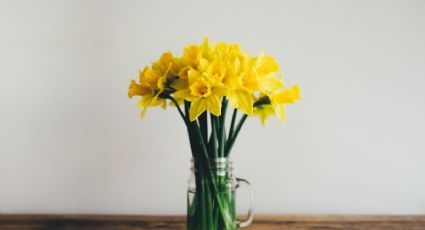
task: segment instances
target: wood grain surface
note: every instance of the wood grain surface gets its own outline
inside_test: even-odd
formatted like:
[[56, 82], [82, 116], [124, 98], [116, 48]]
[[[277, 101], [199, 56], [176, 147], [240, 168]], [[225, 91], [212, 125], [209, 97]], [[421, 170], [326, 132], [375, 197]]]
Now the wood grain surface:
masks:
[[[179, 229], [185, 229], [185, 217], [181, 216], [130, 216], [108, 215], [0, 215], [0, 230], [7, 230], [47, 229], [64, 230], [125, 230], [148, 229], [160, 230]], [[323, 230], [327, 229], [336, 230], [342, 229], [349, 230], [425, 230], [425, 216], [342, 216], [337, 215], [333, 216], [257, 216], [253, 224], [249, 227], [244, 229], [259, 230], [305, 230], [303, 229]]]

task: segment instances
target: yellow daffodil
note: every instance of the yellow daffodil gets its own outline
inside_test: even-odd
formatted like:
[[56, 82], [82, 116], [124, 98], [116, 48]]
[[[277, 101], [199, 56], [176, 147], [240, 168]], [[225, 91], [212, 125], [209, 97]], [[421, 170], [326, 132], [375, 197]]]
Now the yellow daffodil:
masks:
[[207, 110], [216, 116], [220, 116], [221, 112], [221, 97], [226, 95], [226, 91], [225, 87], [209, 79], [204, 75], [197, 71], [192, 69], [193, 70], [188, 71], [189, 88], [177, 91], [174, 94], [175, 97], [179, 99], [183, 99], [191, 102], [189, 114], [190, 121], [193, 121], [206, 110]]
[[261, 105], [254, 107], [254, 114], [258, 116], [259, 116], [260, 119], [263, 126], [265, 126], [267, 123], [269, 117], [274, 115], [275, 113], [275, 111], [272, 105], [270, 104], [265, 104]]
[[145, 83], [139, 84], [134, 80], [132, 80], [130, 86], [129, 85], [128, 97], [131, 98], [136, 95], [139, 96], [145, 96], [151, 94], [153, 94], [153, 89], [149, 85]]
[[254, 69], [257, 74], [261, 77], [262, 77], [266, 76], [270, 74], [274, 74], [278, 72], [279, 70], [279, 66], [275, 59], [273, 57], [269, 56], [265, 56], [263, 52], [258, 56], [259, 57], [254, 58]]
[[175, 56], [170, 52], [163, 53], [159, 59], [140, 72], [139, 82], [132, 80], [128, 92], [128, 97], [138, 96], [142, 97], [139, 103], [143, 115], [146, 111], [146, 108], [150, 106], [166, 105], [165, 100], [172, 99], [173, 104], [180, 105], [185, 101], [189, 102], [190, 107], [188, 117], [191, 122], [197, 119], [203, 112], [207, 111], [216, 116], [221, 116], [222, 101], [228, 101], [232, 107], [239, 110], [248, 115], [258, 115], [264, 125], [267, 121], [268, 117], [274, 114], [282, 121], [286, 120], [284, 106], [288, 104], [293, 103], [300, 98], [300, 91], [297, 85], [285, 90], [277, 61], [273, 57], [266, 55], [262, 52], [257, 56], [253, 56], [241, 50], [239, 44], [230, 44], [221, 42], [216, 44], [211, 44], [206, 37], [201, 44], [189, 45], [185, 47], [181, 56]]
[[165, 52], [165, 53], [161, 55], [160, 59], [152, 64], [152, 69], [154, 69], [164, 74], [169, 74], [173, 76], [177, 76], [180, 70], [180, 68], [181, 64], [180, 64], [178, 59], [174, 58], [172, 53], [170, 52]]
[[297, 84], [291, 88], [287, 89], [286, 89], [282, 91], [276, 92], [270, 95], [270, 100], [275, 112], [275, 114], [282, 123], [286, 120], [285, 107], [286, 104], [292, 104], [301, 98], [300, 90]]
[[139, 72], [139, 80], [140, 84], [136, 83], [136, 81], [132, 79], [129, 89], [128, 93], [129, 99], [136, 95], [142, 97], [138, 105], [139, 108], [142, 109], [141, 116], [143, 117], [146, 113], [148, 107], [152, 106], [156, 106], [160, 105], [165, 108], [167, 102], [163, 99], [158, 97], [161, 92], [162, 84], [164, 77], [160, 71], [153, 69], [149, 67], [145, 67], [145, 69]]
[[153, 69], [149, 67], [145, 67], [144, 70], [139, 72], [139, 80], [141, 84], [146, 84], [152, 88], [154, 90], [159, 90], [158, 83], [163, 76], [160, 71], [156, 70]]
[[186, 46], [183, 52], [182, 58], [182, 62], [185, 63], [186, 66], [190, 67], [195, 68], [198, 66], [199, 62], [202, 57], [209, 57], [211, 53], [210, 51], [212, 47], [209, 47], [207, 38], [206, 37], [201, 45], [192, 45]]
[[249, 115], [253, 114], [253, 94], [257, 91], [259, 86], [257, 77], [254, 73], [250, 64], [251, 57], [247, 54], [242, 57], [235, 59], [234, 63], [228, 63], [229, 73], [225, 82], [229, 89], [227, 97], [232, 106], [240, 110]]

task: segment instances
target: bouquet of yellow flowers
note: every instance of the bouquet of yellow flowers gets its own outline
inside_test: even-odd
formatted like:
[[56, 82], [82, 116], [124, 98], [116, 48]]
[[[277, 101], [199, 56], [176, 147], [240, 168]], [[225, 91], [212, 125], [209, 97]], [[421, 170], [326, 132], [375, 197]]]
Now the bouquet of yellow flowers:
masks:
[[[297, 85], [290, 88], [285, 88], [282, 77], [279, 72], [279, 66], [275, 59], [262, 53], [254, 57], [240, 49], [239, 45], [223, 43], [210, 44], [207, 38], [200, 44], [185, 46], [182, 56], [176, 57], [170, 52], [164, 53], [157, 61], [141, 70], [138, 82], [132, 79], [128, 93], [128, 97], [141, 96], [138, 106], [142, 111], [141, 116], [145, 115], [148, 107], [160, 106], [164, 108], [171, 106], [176, 108], [187, 127], [192, 153], [194, 172], [193, 186], [188, 189], [194, 194], [188, 198], [188, 216], [187, 221], [188, 229], [234, 229], [238, 227], [234, 206], [234, 183], [229, 182], [233, 177], [227, 173], [231, 167], [227, 159], [244, 122], [248, 116], [258, 116], [264, 126], [270, 116], [274, 115], [282, 122], [286, 120], [285, 111], [285, 105], [293, 103], [300, 99], [300, 91]], [[226, 127], [226, 112], [229, 105], [233, 108], [228, 133]], [[238, 120], [238, 112], [242, 114]], [[223, 169], [225, 173], [217, 172]]]

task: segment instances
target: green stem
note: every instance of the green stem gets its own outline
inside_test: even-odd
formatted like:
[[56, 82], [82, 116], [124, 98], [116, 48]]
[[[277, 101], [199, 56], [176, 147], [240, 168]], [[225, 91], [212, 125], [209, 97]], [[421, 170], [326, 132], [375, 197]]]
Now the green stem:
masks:
[[230, 129], [228, 137], [229, 140], [232, 137], [234, 129], [234, 127], [237, 115], [237, 110], [236, 107], [233, 111], [232, 118], [231, 122]]
[[205, 142], [203, 140], [201, 131], [196, 122], [190, 122], [192, 123], [198, 137], [198, 141], [199, 140], [204, 157], [206, 163], [207, 169], [206, 169], [209, 173], [212, 185], [212, 191], [214, 194], [216, 198], [220, 212], [221, 212], [222, 216], [226, 221], [223, 221], [227, 224], [231, 223], [232, 219], [230, 215], [225, 209], [223, 202], [219, 193], [218, 192], [217, 186], [213, 172], [211, 169], [209, 162], [210, 162]]
[[211, 195], [212, 195], [210, 188], [209, 183], [207, 184], [206, 182], [205, 186], [206, 188], [205, 195], [206, 193], [207, 209], [208, 210], [207, 213], [208, 221], [207, 221], [209, 228], [209, 229], [214, 230], [213, 213], [212, 199]]
[[201, 193], [199, 194], [201, 197], [201, 223], [205, 226], [202, 226], [202, 229], [208, 229], [207, 222], [208, 219], [207, 214], [207, 206], [206, 197], [205, 197], [207, 193], [206, 192], [205, 186], [205, 182], [203, 177], [201, 177]]
[[[235, 218], [232, 211], [233, 209], [228, 201], [229, 199], [222, 193], [222, 189], [218, 183], [224, 183], [219, 181], [220, 178], [215, 175], [210, 161], [212, 153], [208, 150], [207, 146], [208, 142], [204, 138], [203, 133], [197, 121], [191, 122], [187, 119], [188, 117], [190, 106], [190, 102], [185, 101], [186, 123], [191, 143], [193, 158], [200, 161], [200, 171], [196, 178], [198, 182], [196, 186], [196, 196], [199, 196], [197, 210], [192, 223], [193, 229], [233, 229], [234, 220]], [[212, 125], [211, 138], [210, 142], [215, 142], [213, 152], [217, 152], [217, 135], [219, 132], [219, 128], [220, 118], [213, 116], [211, 116]], [[213, 211], [215, 207], [217, 211]]]
[[[187, 121], [186, 124], [187, 129], [189, 137], [190, 144], [192, 153], [192, 157], [196, 159], [197, 158], [198, 158], [197, 154], [199, 154], [199, 145], [196, 141], [196, 133], [191, 124], [191, 122]], [[186, 101], [184, 103], [186, 117], [186, 119], [189, 114], [189, 112], [190, 102]]]
[[206, 111], [202, 113], [198, 119], [198, 120], [204, 140], [206, 143], [208, 140], [208, 112]]
[[244, 114], [240, 120], [235, 130], [234, 134], [231, 134], [233, 135], [229, 137], [229, 141], [227, 143], [225, 153], [227, 158], [228, 154], [229, 155], [235, 141], [241, 129], [241, 128], [245, 122], [248, 116], [247, 114]]
[[221, 115], [219, 119], [219, 155], [220, 157], [224, 157], [224, 153], [226, 141], [225, 121], [226, 115], [228, 101], [224, 96], [221, 109]]
[[213, 154], [212, 155], [213, 157], [218, 158], [217, 143], [217, 122], [218, 120], [214, 115], [210, 114], [211, 126], [211, 138], [210, 142], [211, 149]]

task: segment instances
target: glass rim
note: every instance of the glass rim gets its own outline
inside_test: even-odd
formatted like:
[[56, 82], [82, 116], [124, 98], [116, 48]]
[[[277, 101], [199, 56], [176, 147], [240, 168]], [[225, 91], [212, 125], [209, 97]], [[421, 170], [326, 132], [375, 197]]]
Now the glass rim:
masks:
[[[229, 157], [221, 157], [217, 158], [211, 158], [210, 157], [209, 162], [214, 163], [231, 163], [234, 161]], [[193, 163], [194, 163], [198, 161], [200, 159], [193, 158], [192, 156], [191, 161]]]
[[202, 167], [203, 163], [200, 162], [193, 158], [191, 160], [191, 165], [190, 169], [194, 172], [198, 172], [217, 171], [222, 171], [222, 170], [230, 172], [233, 170], [233, 160], [227, 157], [221, 157], [219, 158], [213, 158], [208, 160], [210, 160], [208, 165], [206, 169]]

